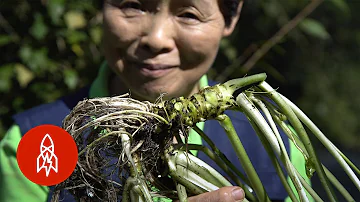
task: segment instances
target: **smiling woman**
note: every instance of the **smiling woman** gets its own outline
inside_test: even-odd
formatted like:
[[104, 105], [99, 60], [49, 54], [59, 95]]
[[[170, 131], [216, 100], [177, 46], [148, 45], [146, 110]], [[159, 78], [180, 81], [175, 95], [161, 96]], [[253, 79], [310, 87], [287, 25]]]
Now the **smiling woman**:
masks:
[[[130, 89], [134, 97], [140, 100], [148, 100], [155, 101], [159, 94], [166, 93], [165, 98], [178, 97], [183, 95], [190, 96], [199, 90], [198, 81], [210, 68], [217, 54], [219, 43], [222, 38], [231, 34], [237, 21], [241, 6], [237, 7], [239, 1], [229, 1], [223, 2], [226, 7], [219, 4], [217, 0], [178, 1], [174, 0], [163, 0], [143, 1], [125, 0], [121, 1], [107, 0], [104, 5], [104, 53], [109, 66], [117, 73], [118, 77], [114, 76], [112, 94], [124, 94]], [[223, 15], [222, 11], [233, 10], [237, 8], [231, 17]]]
[[[216, 118], [224, 123], [229, 123], [225, 116], [215, 113], [222, 97], [222, 105], [232, 104], [223, 96], [226, 91], [213, 87], [203, 88], [216, 83], [206, 79], [206, 72], [213, 66], [212, 76], [226, 68], [223, 74], [241, 78], [243, 72], [269, 48], [281, 40], [278, 34], [263, 44], [256, 53], [252, 54], [253, 45], [246, 50], [244, 45], [263, 42], [282, 22], [306, 4], [309, 0], [293, 1], [269, 1], [265, 0], [247, 1], [247, 19], [243, 19], [240, 32], [230, 39], [221, 40], [232, 33], [241, 9], [241, 0], [75, 0], [70, 2], [60, 1], [24, 1], [14, 4], [9, 0], [4, 0], [1, 6], [0, 23], [7, 33], [0, 35], [0, 46], [9, 51], [1, 56], [4, 63], [0, 69], [0, 92], [14, 92], [4, 96], [0, 112], [10, 116], [16, 108], [17, 113], [40, 102], [49, 104], [39, 106], [14, 116], [13, 125], [0, 143], [0, 201], [45, 201], [50, 196], [55, 196], [50, 188], [37, 185], [26, 179], [19, 169], [16, 159], [18, 144], [23, 135], [31, 128], [43, 124], [51, 124], [61, 126], [65, 116], [69, 115], [76, 103], [85, 99], [88, 107], [79, 115], [90, 114], [85, 120], [96, 124], [88, 130], [93, 131], [86, 141], [78, 143], [82, 149], [94, 140], [98, 150], [92, 150], [89, 157], [98, 157], [99, 161], [83, 158], [89, 151], [79, 150], [79, 161], [74, 176], [79, 176], [79, 184], [73, 183], [74, 178], [69, 178], [70, 185], [64, 188], [58, 186], [66, 196], [59, 195], [62, 201], [84, 200], [89, 201], [118, 201], [127, 192], [123, 190], [129, 178], [121, 178], [125, 184], [99, 179], [108, 173], [108, 165], [97, 151], [109, 151], [109, 147], [115, 149], [115, 160], [124, 157], [122, 148], [126, 148], [128, 159], [137, 159], [136, 155], [142, 155], [141, 163], [144, 167], [139, 172], [153, 178], [144, 178], [142, 174], [136, 179], [163, 180], [167, 175], [166, 186], [149, 183], [159, 188], [159, 192], [148, 187], [148, 195], [170, 197], [176, 200], [184, 200], [181, 189], [177, 190], [173, 181], [177, 176], [182, 186], [187, 182], [180, 181], [186, 173], [170, 164], [165, 164], [163, 159], [174, 160], [173, 156], [179, 156], [179, 165], [188, 166], [188, 160], [198, 158], [205, 162], [240, 187], [221, 187], [223, 183], [203, 173], [196, 190], [192, 184], [185, 189], [190, 201], [234, 201], [233, 196], [244, 197], [244, 191], [248, 200], [255, 201], [266, 192], [272, 201], [282, 201], [289, 195], [293, 201], [297, 200], [287, 182], [289, 173], [300, 191], [302, 199], [306, 198], [298, 180], [308, 179], [304, 173], [297, 180], [298, 173], [287, 172], [279, 177], [273, 168], [266, 152], [246, 116], [236, 111], [228, 111], [237, 134], [229, 127], [222, 128], [214, 119], [200, 123], [193, 129], [195, 122]], [[340, 123], [339, 114], [344, 111], [344, 124], [329, 124], [341, 127], [335, 134], [346, 134], [357, 129], [350, 124], [355, 122], [356, 108], [347, 105], [342, 96], [348, 94], [355, 101], [354, 90], [339, 88], [342, 83], [355, 84], [357, 72], [350, 71], [354, 77], [347, 77], [343, 70], [350, 56], [358, 53], [348, 48], [349, 40], [356, 41], [356, 33], [351, 37], [350, 21], [345, 21], [351, 9], [356, 16], [355, 3], [347, 9], [345, 4], [332, 7], [333, 1], [326, 1], [317, 14], [319, 20], [307, 16], [323, 1], [314, 0], [278, 32], [282, 37], [299, 22], [301, 30], [306, 37], [289, 37], [280, 47], [295, 47], [286, 50], [287, 59], [283, 61], [283, 55], [273, 58], [279, 51], [279, 47], [260, 63], [271, 61], [267, 68], [275, 64], [281, 68], [280, 72], [296, 82], [295, 95], [301, 95], [299, 82], [312, 89], [319, 86], [312, 95], [321, 108], [318, 120], [328, 122], [324, 115], [325, 103], [317, 98], [325, 97], [341, 110], [333, 110], [336, 118], [332, 123]], [[281, 121], [287, 119], [272, 104], [263, 101], [275, 94], [256, 91], [262, 86], [254, 87], [247, 92], [248, 98], [242, 96], [234, 101], [245, 106], [242, 110], [252, 117], [276, 115], [272, 122], [278, 123], [296, 143], [295, 145], [280, 133], [285, 145], [277, 145], [270, 139], [275, 152], [285, 152], [299, 172], [306, 170], [309, 177], [316, 169], [316, 177], [321, 175], [321, 165], [313, 162], [314, 156], [305, 137], [296, 140], [296, 135]], [[314, 78], [305, 83], [308, 74], [304, 75], [304, 71], [313, 74], [319, 84], [329, 84], [329, 79], [320, 68], [324, 66], [324, 57], [328, 59], [332, 72], [342, 69], [343, 79], [331, 78], [338, 81], [332, 97], [328, 85], [314, 85]], [[248, 163], [239, 163], [238, 157], [248, 153], [261, 182], [259, 187], [257, 177], [246, 180], [242, 175], [249, 176]], [[99, 75], [89, 87], [51, 103], [60, 94], [88, 83], [99, 68]], [[225, 154], [217, 165], [204, 153], [219, 150]], [[149, 112], [144, 109], [130, 110], [135, 106], [146, 106], [152, 101], [156, 114], [149, 118]], [[165, 147], [166, 155], [157, 155], [165, 140], [180, 155], [174, 155]], [[108, 135], [107, 130], [114, 131], [125, 126], [127, 134], [111, 133], [111, 141], [97, 139]], [[231, 146], [237, 136], [241, 139], [244, 149], [237, 148], [235, 153]], [[102, 43], [107, 62], [103, 61], [99, 51], [92, 42]], [[94, 118], [102, 116], [101, 108], [108, 119], [103, 119], [106, 131], [101, 130], [104, 125], [95, 123]], [[108, 177], [119, 180], [119, 161], [115, 161], [114, 174]], [[199, 168], [193, 163], [188, 167], [193, 180]], [[129, 97], [121, 97], [123, 105], [112, 97], [130, 91]], [[335, 11], [336, 18], [332, 24], [326, 23], [328, 14]], [[213, 63], [215, 57], [222, 63], [235, 62], [230, 68]], [[150, 118], [163, 119], [166, 127], [159, 131], [159, 123]], [[344, 43], [343, 51], [334, 47], [330, 41]], [[336, 29], [345, 22], [349, 37], [344, 38], [344, 29]], [[112, 113], [126, 115], [126, 119], [116, 119]], [[247, 58], [251, 55], [242, 68], [238, 66], [243, 58]], [[330, 145], [329, 150], [341, 157], [337, 149]], [[201, 196], [198, 188], [204, 188], [209, 192]], [[229, 164], [236, 174], [229, 171], [222, 167]], [[94, 168], [85, 174], [83, 165]], [[241, 51], [245, 49], [244, 56], [234, 61]], [[274, 124], [262, 130], [269, 134]], [[184, 140], [189, 140], [188, 145], [183, 144], [180, 135], [184, 135]], [[263, 114], [253, 110], [254, 106], [262, 109]], [[183, 155], [185, 150], [189, 150], [195, 154]], [[326, 178], [321, 178], [321, 184], [328, 184]], [[331, 49], [325, 56], [323, 51], [326, 47]], [[70, 120], [67, 124], [83, 125]], [[309, 36], [318, 37], [315, 44]], [[347, 201], [355, 201], [345, 193]], [[116, 186], [116, 193], [112, 188], [103, 185]], [[323, 189], [331, 196], [331, 189]], [[172, 131], [166, 123], [178, 130]], [[341, 139], [355, 140], [336, 135]], [[124, 163], [124, 168], [134, 168]], [[360, 182], [354, 178], [358, 189]], [[254, 122], [259, 125], [266, 123], [260, 121]], [[101, 9], [93, 5], [101, 3]], [[343, 189], [331, 179], [337, 188]], [[208, 90], [218, 89], [219, 93]], [[77, 194], [72, 198], [75, 188]], [[270, 93], [275, 90], [266, 88]], [[233, 141], [229, 142], [229, 133]], [[290, 167], [286, 167], [290, 171], [295, 171]], [[94, 100], [101, 101], [94, 105]], [[153, 120], [145, 123], [144, 119]], [[130, 147], [125, 145], [130, 140]], [[219, 42], [221, 49], [218, 55]], [[290, 162], [287, 157], [283, 161]], [[278, 171], [284, 170], [277, 166]]]
[[[164, 95], [161, 99], [168, 100], [174, 97], [189, 97], [208, 85], [206, 74], [212, 65], [218, 52], [220, 41], [225, 37], [231, 35], [238, 20], [242, 6], [242, 0], [105, 0], [103, 6], [103, 53], [106, 59], [90, 89], [79, 92], [77, 96], [70, 96], [15, 116], [16, 124], [4, 139], [13, 143], [11, 149], [7, 148], [6, 154], [11, 154], [13, 158], [16, 153], [16, 144], [24, 133], [31, 127], [46, 123], [61, 126], [64, 118], [78, 102], [86, 98], [120, 95], [131, 92], [131, 97], [137, 100], [155, 102], [160, 95]], [[244, 143], [245, 149], [249, 154], [271, 200], [284, 200], [287, 195], [275, 170], [271, 168], [271, 162], [255, 133], [245, 116], [237, 113], [234, 125]], [[18, 171], [10, 169], [10, 175], [16, 176], [21, 180], [15, 183], [10, 180], [6, 181], [6, 189], [1, 189], [1, 200], [8, 201], [42, 201], [38, 199], [53, 195], [47, 188], [37, 186], [30, 182]], [[208, 122], [209, 124], [200, 123], [199, 126], [227, 157], [230, 161], [235, 163], [236, 169], [243, 170], [235, 153], [229, 147], [230, 143], [222, 127], [218, 123]], [[189, 198], [189, 201], [235, 201], [244, 199], [244, 191], [249, 197], [253, 196], [248, 189], [243, 190], [238, 187], [230, 186]], [[101, 197], [97, 196], [99, 189], [93, 184], [84, 184], [81, 188], [80, 198], [90, 198], [96, 200]], [[184, 129], [184, 134], [189, 133], [189, 143], [202, 146], [202, 138], [194, 131]], [[14, 193], [18, 184], [22, 184], [29, 193], [22, 196]], [[11, 168], [17, 166], [2, 160], [1, 168]], [[213, 93], [204, 98], [207, 103], [218, 102], [210, 98], [216, 98]], [[188, 112], [182, 110], [182, 106], [175, 103], [174, 108], [186, 114]], [[208, 163], [207, 157], [199, 151], [198, 157]], [[62, 201], [75, 201], [69, 194]], [[285, 140], [286, 151], [290, 152], [289, 142]], [[105, 165], [100, 163], [91, 165], [99, 168]], [[101, 132], [89, 137], [95, 139]], [[173, 136], [171, 132], [168, 140], [172, 141]], [[196, 110], [200, 107], [193, 105], [192, 109]], [[31, 200], [28, 195], [35, 195]], [[113, 109], [107, 105], [105, 109]], [[149, 131], [155, 130], [150, 126]], [[42, 116], [49, 113], [49, 117]], [[135, 121], [142, 120], [135, 117]], [[300, 165], [303, 159], [299, 159]], [[0, 176], [0, 179], [8, 179]]]

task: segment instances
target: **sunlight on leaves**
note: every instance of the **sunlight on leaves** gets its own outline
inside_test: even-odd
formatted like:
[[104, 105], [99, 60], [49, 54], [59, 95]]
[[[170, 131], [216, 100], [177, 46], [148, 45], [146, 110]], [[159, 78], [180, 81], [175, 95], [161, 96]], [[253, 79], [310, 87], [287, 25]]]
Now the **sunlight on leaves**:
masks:
[[95, 44], [99, 44], [101, 43], [102, 33], [102, 28], [98, 26], [97, 27], [93, 27], [90, 31], [90, 35], [92, 40]]
[[17, 78], [18, 81], [20, 86], [23, 88], [27, 87], [28, 84], [33, 80], [35, 76], [32, 71], [31, 71], [28, 69], [23, 65], [19, 63], [15, 64], [15, 70]]
[[80, 57], [84, 55], [84, 51], [82, 50], [81, 46], [80, 46], [77, 44], [73, 44], [71, 47], [72, 51], [78, 56]]
[[84, 28], [86, 25], [86, 21], [84, 16], [82, 12], [74, 11], [70, 11], [66, 13], [64, 17], [65, 18], [65, 22], [68, 28], [71, 29], [77, 29]]

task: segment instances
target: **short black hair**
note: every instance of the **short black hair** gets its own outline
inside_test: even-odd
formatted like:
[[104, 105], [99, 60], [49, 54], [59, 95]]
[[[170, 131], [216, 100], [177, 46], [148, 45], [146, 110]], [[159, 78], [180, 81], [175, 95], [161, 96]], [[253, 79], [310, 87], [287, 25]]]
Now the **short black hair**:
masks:
[[222, 6], [222, 13], [224, 17], [226, 27], [227, 25], [228, 27], [231, 23], [232, 18], [237, 15], [237, 9], [241, 0], [219, 0], [221, 1], [223, 5]]

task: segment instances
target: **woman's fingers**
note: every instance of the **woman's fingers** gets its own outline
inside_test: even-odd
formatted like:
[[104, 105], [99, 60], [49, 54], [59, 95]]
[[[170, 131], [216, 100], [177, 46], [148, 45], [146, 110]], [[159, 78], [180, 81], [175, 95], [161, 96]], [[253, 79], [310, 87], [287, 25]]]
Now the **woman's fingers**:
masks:
[[228, 187], [223, 187], [215, 191], [205, 193], [195, 196], [189, 198], [188, 201], [191, 202], [236, 202], [243, 201], [243, 200], [245, 196], [244, 191], [239, 187], [234, 186], [230, 186]]

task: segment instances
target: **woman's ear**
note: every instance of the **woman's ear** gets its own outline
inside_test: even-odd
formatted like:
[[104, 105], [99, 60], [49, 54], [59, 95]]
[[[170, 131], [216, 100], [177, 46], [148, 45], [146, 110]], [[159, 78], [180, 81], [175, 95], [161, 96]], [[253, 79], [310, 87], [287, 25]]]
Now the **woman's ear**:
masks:
[[243, 2], [245, 1], [241, 0], [238, 5], [236, 14], [231, 18], [231, 23], [225, 27], [223, 34], [224, 37], [226, 37], [232, 34], [233, 30], [234, 30], [239, 19], [243, 4]]

